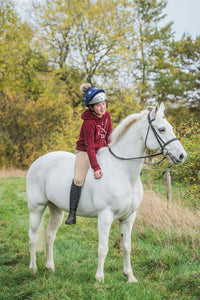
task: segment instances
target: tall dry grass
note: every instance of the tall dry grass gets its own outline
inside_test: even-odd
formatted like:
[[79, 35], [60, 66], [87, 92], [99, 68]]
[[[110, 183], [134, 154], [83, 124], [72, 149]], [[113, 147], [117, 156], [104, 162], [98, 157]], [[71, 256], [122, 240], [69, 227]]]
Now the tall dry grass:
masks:
[[164, 230], [168, 230], [172, 229], [177, 228], [177, 230], [195, 231], [200, 230], [200, 210], [193, 211], [174, 202], [169, 202], [162, 196], [157, 194], [151, 190], [149, 190], [144, 192], [144, 197], [142, 203], [137, 212], [136, 222], [141, 222], [152, 227], [156, 229]]

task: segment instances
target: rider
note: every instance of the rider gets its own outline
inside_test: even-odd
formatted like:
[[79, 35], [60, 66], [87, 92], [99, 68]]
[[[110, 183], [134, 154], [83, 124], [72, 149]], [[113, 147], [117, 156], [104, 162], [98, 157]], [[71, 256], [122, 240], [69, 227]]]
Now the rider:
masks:
[[94, 171], [94, 178], [97, 179], [101, 178], [103, 176], [103, 172], [98, 164], [96, 156], [96, 152], [102, 147], [108, 145], [111, 141], [111, 137], [112, 127], [110, 115], [106, 110], [106, 95], [104, 90], [96, 87], [92, 87], [90, 83], [85, 83], [81, 85], [80, 90], [84, 95], [85, 104], [88, 108], [82, 113], [81, 118], [85, 121], [83, 121], [80, 133], [79, 138], [76, 144], [76, 155], [74, 171], [74, 178], [71, 186], [70, 197], [70, 212], [65, 224], [76, 224], [76, 212], [83, 184], [89, 168], [91, 166]]

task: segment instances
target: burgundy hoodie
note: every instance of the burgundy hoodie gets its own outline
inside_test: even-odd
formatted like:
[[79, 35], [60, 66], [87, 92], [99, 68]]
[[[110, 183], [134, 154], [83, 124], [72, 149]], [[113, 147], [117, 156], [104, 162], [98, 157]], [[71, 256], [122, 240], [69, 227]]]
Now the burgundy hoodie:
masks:
[[77, 144], [76, 149], [80, 151], [83, 151], [87, 152], [92, 169], [93, 168], [94, 172], [101, 169], [97, 161], [96, 156], [96, 152], [107, 144], [111, 142], [111, 138], [110, 135], [112, 131], [112, 126], [111, 121], [110, 114], [106, 111], [104, 115], [100, 118], [96, 116], [88, 109], [82, 113], [81, 117], [84, 121], [82, 125], [80, 133], [79, 138], [76, 144]]

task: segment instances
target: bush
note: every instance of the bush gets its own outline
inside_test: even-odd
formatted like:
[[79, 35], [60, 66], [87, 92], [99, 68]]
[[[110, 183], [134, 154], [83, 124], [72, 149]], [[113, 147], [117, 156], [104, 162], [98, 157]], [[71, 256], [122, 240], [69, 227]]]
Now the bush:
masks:
[[198, 184], [200, 179], [200, 172], [199, 168], [200, 164], [200, 158], [199, 151], [200, 147], [199, 143], [200, 139], [200, 132], [199, 123], [195, 122], [191, 119], [186, 123], [184, 123], [180, 126], [179, 131], [180, 140], [183, 146], [187, 153], [187, 158], [184, 164], [182, 164], [174, 168], [174, 173], [177, 177], [180, 180], [186, 183], [194, 184]]
[[26, 98], [10, 93], [1, 97], [1, 105], [2, 109], [0, 113], [0, 137], [1, 141], [0, 146], [0, 166], [5, 167], [9, 167], [28, 168], [35, 159], [44, 154], [51, 151], [61, 150], [73, 152], [75, 148], [75, 143], [79, 133], [81, 120], [80, 117], [81, 106], [73, 110], [70, 105], [65, 103], [61, 94], [55, 98], [55, 95], [41, 95], [37, 101], [24, 99]]

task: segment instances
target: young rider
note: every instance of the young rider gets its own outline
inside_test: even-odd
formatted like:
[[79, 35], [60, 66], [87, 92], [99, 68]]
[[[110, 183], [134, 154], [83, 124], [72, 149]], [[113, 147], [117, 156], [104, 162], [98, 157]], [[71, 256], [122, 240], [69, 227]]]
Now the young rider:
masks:
[[85, 104], [88, 108], [82, 113], [81, 117], [83, 121], [80, 133], [79, 138], [76, 144], [76, 150], [77, 150], [75, 162], [74, 173], [74, 178], [71, 186], [70, 197], [70, 212], [65, 224], [76, 224], [76, 212], [83, 184], [89, 168], [90, 166], [94, 171], [94, 178], [97, 179], [101, 178], [103, 176], [103, 172], [100, 167], [97, 161], [96, 153], [100, 148], [105, 146], [110, 143], [110, 136], [112, 131], [112, 127], [110, 115], [106, 110], [106, 95], [104, 90], [99, 88], [93, 87], [89, 83], [85, 83], [81, 85], [80, 90], [84, 95]]

